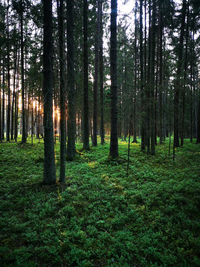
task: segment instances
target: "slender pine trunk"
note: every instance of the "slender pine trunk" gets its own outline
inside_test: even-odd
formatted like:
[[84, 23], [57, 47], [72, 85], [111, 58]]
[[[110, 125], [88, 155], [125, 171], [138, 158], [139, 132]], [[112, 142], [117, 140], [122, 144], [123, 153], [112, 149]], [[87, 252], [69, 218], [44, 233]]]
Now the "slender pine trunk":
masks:
[[74, 68], [74, 1], [72, 0], [68, 0], [67, 3], [67, 55], [68, 85], [68, 128], [68, 133], [67, 154], [67, 159], [69, 160], [73, 160], [75, 156], [76, 150], [75, 146], [76, 130], [76, 100], [75, 89]]
[[110, 147], [110, 158], [114, 158], [118, 157], [118, 140], [117, 127], [118, 129], [117, 120], [117, 0], [111, 0], [111, 24], [110, 28], [111, 32], [110, 43], [110, 66], [111, 86], [111, 128]]
[[100, 129], [101, 143], [103, 146], [104, 142], [105, 135], [104, 124], [104, 95], [103, 78], [103, 29], [102, 12], [103, 14], [102, 5], [102, 0], [99, 0], [99, 4], [100, 16], [99, 21], [100, 19], [100, 32], [99, 49], [99, 77], [100, 95], [100, 117], [101, 115], [100, 122]]
[[92, 142], [93, 146], [97, 146], [97, 120], [98, 102], [98, 97], [97, 99], [98, 93], [98, 89], [99, 71], [98, 73], [99, 65], [99, 40], [100, 22], [100, 8], [99, 3], [100, 1], [98, 0], [97, 3], [98, 3], [97, 12], [96, 30], [95, 43], [95, 64], [94, 62], [95, 68], [94, 78], [93, 93], [93, 137]]
[[84, 83], [84, 94], [83, 113], [83, 149], [88, 150], [89, 150], [89, 113], [88, 94], [88, 2], [87, 0], [83, 0], [83, 30], [84, 40], [83, 55], [84, 75], [84, 79], [83, 77]]
[[23, 17], [24, 11], [23, 13], [24, 5], [23, 0], [21, 0], [21, 7], [20, 22], [20, 26], [21, 34], [20, 38], [21, 44], [21, 82], [22, 100], [22, 143], [26, 143], [27, 136], [26, 133], [26, 120], [25, 103], [25, 89], [24, 72], [24, 36], [23, 32], [24, 28], [23, 23]]
[[[65, 105], [66, 95], [66, 88], [64, 74], [65, 74], [64, 55], [64, 24], [64, 7], [63, 0], [58, 1], [58, 7], [59, 33], [59, 54], [60, 74], [60, 115], [61, 113], [60, 120], [60, 177], [59, 181], [64, 184], [66, 179], [65, 176], [65, 171], [66, 151], [66, 109]], [[70, 38], [69, 34], [67, 39]], [[68, 72], [70, 71], [68, 68]], [[69, 0], [67, 3], [68, 4]]]
[[53, 43], [52, 32], [53, 28], [52, 21], [52, 0], [45, 0], [43, 3], [43, 9], [44, 15], [43, 19], [44, 23], [44, 35], [43, 58], [43, 71], [44, 75], [43, 82], [43, 86], [44, 108], [44, 173], [43, 184], [55, 184], [56, 180], [55, 160], [54, 155], [54, 150], [53, 127], [53, 117], [52, 119], [53, 111], [53, 64], [52, 60], [53, 54]]
[[182, 8], [182, 12], [181, 27], [180, 38], [178, 50], [178, 58], [177, 73], [177, 77], [175, 82], [174, 103], [174, 147], [179, 147], [179, 104], [180, 93], [181, 83], [182, 71], [183, 71], [182, 67], [183, 63], [183, 46], [185, 27], [185, 23], [186, 5], [186, 0], [183, 0]]

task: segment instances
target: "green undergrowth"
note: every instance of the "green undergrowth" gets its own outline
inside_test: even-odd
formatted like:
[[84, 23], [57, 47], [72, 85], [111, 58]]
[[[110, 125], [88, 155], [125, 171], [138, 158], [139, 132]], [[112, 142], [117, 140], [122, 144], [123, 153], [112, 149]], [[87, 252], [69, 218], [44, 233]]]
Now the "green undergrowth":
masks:
[[[43, 144], [34, 141], [34, 145], [27, 144], [1, 143], [0, 145], [0, 266], [99, 266], [137, 266], [200, 266], [200, 145], [192, 144], [187, 141], [183, 148], [176, 149], [175, 161], [168, 154], [168, 143], [156, 147], [156, 156], [147, 155], [141, 152], [139, 143], [131, 145], [129, 175], [127, 178], [127, 142], [119, 142], [119, 158], [113, 161], [108, 159], [109, 149], [109, 144], [92, 148], [88, 151], [81, 151], [82, 144], [77, 144], [78, 152], [74, 161], [66, 163], [66, 186], [41, 186], [43, 171]], [[59, 144], [57, 144], [55, 153], [57, 170], [57, 177], [59, 177]]]

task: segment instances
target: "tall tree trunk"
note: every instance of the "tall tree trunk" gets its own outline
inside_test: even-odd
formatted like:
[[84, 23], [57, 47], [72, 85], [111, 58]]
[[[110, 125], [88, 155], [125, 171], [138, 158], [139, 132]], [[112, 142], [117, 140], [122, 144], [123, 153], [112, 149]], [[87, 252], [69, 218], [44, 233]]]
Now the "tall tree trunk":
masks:
[[101, 118], [100, 123], [100, 127], [101, 143], [103, 146], [104, 142], [104, 138], [105, 133], [104, 128], [104, 95], [103, 78], [103, 30], [102, 13], [103, 13], [102, 6], [102, 1], [104, 0], [99, 0], [98, 2], [99, 6], [100, 18], [99, 17], [100, 23], [100, 32], [99, 49], [99, 76], [100, 94], [100, 114]]
[[[136, 100], [137, 82], [137, 56], [138, 52], [137, 47], [137, 22], [136, 18], [137, 12], [137, 3], [136, 1], [135, 8], [134, 17], [135, 27], [135, 31], [134, 48], [134, 81], [133, 104], [133, 141], [131, 142], [136, 143], [137, 143], [136, 130], [137, 125], [136, 116]], [[145, 148], [144, 139], [143, 141], [143, 136], [144, 132], [142, 132], [142, 138], [141, 149], [144, 150]], [[143, 124], [142, 127], [144, 126]], [[143, 131], [143, 128], [142, 129]]]
[[200, 92], [199, 90], [198, 100], [198, 104], [197, 119], [197, 138], [196, 143], [199, 144], [200, 142]]
[[8, 16], [9, 10], [9, 0], [8, 0], [7, 15], [7, 78], [8, 94], [8, 102], [7, 111], [6, 132], [6, 140], [9, 141], [10, 141], [10, 116], [11, 102], [11, 98], [10, 93], [11, 95], [10, 86], [10, 46], [9, 25], [9, 14]]
[[74, 23], [73, 19], [74, 15], [74, 1], [70, 0], [68, 0], [67, 3], [67, 61], [68, 67], [67, 65], [68, 75], [68, 128], [68, 135], [67, 154], [67, 158], [68, 160], [72, 160], [74, 159], [76, 150], [75, 149], [76, 127], [76, 107], [75, 91], [74, 70]]
[[3, 84], [2, 88], [3, 87], [2, 103], [2, 122], [1, 120], [2, 125], [1, 129], [2, 133], [1, 131], [2, 140], [4, 140], [5, 123], [5, 57], [3, 57], [3, 78], [2, 80]]
[[147, 154], [151, 153], [150, 152], [150, 143], [151, 129], [150, 131], [151, 126], [150, 122], [151, 116], [151, 78], [151, 60], [152, 54], [151, 56], [152, 46], [152, 25], [151, 27], [152, 19], [152, 10], [151, 6], [152, 2], [150, 0], [149, 2], [149, 27], [148, 46], [148, 66], [147, 73], [146, 92], [146, 136]]
[[24, 4], [23, 0], [21, 0], [21, 6], [20, 19], [20, 23], [21, 37], [20, 35], [21, 43], [21, 81], [22, 99], [22, 143], [26, 143], [26, 137], [27, 139], [26, 130], [26, 122], [25, 105], [25, 91], [24, 74], [24, 47], [23, 24], [23, 18], [24, 8]]
[[2, 78], [0, 73], [0, 142], [2, 142], [2, 98], [1, 85], [2, 83], [1, 78]]
[[187, 15], [186, 32], [186, 41], [185, 48], [184, 65], [184, 78], [182, 92], [182, 106], [181, 123], [181, 146], [183, 146], [184, 142], [185, 131], [184, 127], [185, 129], [185, 95], [187, 79], [187, 75], [188, 59], [188, 46], [189, 28], [189, 6], [187, 6]]
[[14, 116], [15, 104], [15, 94], [16, 96], [15, 89], [15, 75], [14, 73], [13, 84], [13, 90], [12, 101], [11, 116], [11, 140], [15, 139], [14, 138], [14, 122], [15, 114]]
[[110, 147], [110, 158], [114, 158], [118, 157], [118, 144], [117, 123], [117, 73], [117, 0], [111, 0], [111, 24], [110, 28], [111, 32], [110, 43], [110, 66], [111, 86], [111, 128]]
[[[60, 73], [60, 115], [61, 113], [60, 120], [60, 177], [59, 181], [62, 183], [65, 183], [65, 171], [66, 151], [66, 109], [65, 105], [66, 95], [66, 88], [64, 74], [65, 74], [64, 55], [64, 27], [63, 29], [64, 20], [63, 15], [64, 17], [64, 9], [63, 0], [58, 1], [58, 8], [59, 38], [59, 53]], [[67, 40], [71, 37], [68, 31]], [[67, 16], [69, 19], [69, 15], [67, 12]], [[69, 1], [66, 3], [69, 5]], [[67, 6], [68, 9], [70, 7], [68, 6]], [[68, 71], [70, 71], [69, 68]]]
[[27, 139], [30, 130], [29, 125], [29, 115], [30, 111], [29, 113], [30, 109], [30, 95], [29, 92], [26, 99], [27, 107], [25, 110], [25, 115], [26, 123], [25, 121], [26, 129], [26, 137]]
[[[15, 124], [14, 128], [15, 126], [14, 134], [15, 142], [17, 142], [18, 134], [18, 112], [19, 108], [18, 97], [19, 99], [18, 94], [19, 94], [17, 90], [16, 90], [15, 95], [15, 118], [14, 122], [15, 120]], [[18, 88], [19, 88], [19, 67], [20, 61], [20, 57], [18, 54], [17, 59], [18, 59], [16, 63], [17, 63], [16, 70], [16, 89]]]
[[158, 126], [157, 119], [158, 107], [157, 103], [158, 105], [158, 90], [159, 74], [159, 70], [158, 72], [159, 65], [158, 60], [159, 62], [159, 50], [158, 48], [160, 47], [157, 47], [156, 52], [156, 63], [155, 63], [156, 65], [155, 70], [156, 68], [155, 73], [155, 88], [154, 105], [154, 112], [155, 116], [154, 114], [155, 120], [155, 145], [157, 145], [157, 136]]
[[145, 149], [145, 126], [144, 109], [144, 74], [143, 49], [143, 0], [140, 0], [140, 79], [141, 83], [140, 81], [141, 101], [141, 106], [142, 116], [141, 121], [141, 150], [144, 151]]
[[84, 94], [83, 113], [83, 147], [85, 150], [89, 150], [89, 114], [88, 95], [88, 2], [87, 0], [83, 0], [83, 25], [84, 45], [83, 51], [84, 79]]
[[34, 102], [33, 96], [33, 92], [32, 92], [31, 107], [31, 143], [33, 144], [34, 130], [34, 109], [33, 100]]
[[154, 155], [155, 153], [155, 98], [154, 94], [155, 80], [155, 34], [156, 34], [155, 30], [156, 24], [155, 26], [156, 20], [156, 1], [154, 0], [152, 1], [153, 5], [152, 22], [152, 29], [151, 48], [151, 62], [150, 60], [151, 66], [151, 72], [150, 85], [151, 95], [150, 99], [151, 107], [151, 154]]
[[15, 127], [14, 134], [15, 142], [17, 142], [18, 134], [18, 92], [15, 92], [15, 121], [14, 119], [15, 123]]
[[193, 77], [193, 67], [191, 63], [191, 70], [190, 85], [190, 141], [192, 144], [193, 140], [193, 82], [194, 84]]
[[180, 38], [178, 52], [178, 58], [177, 73], [177, 77], [175, 83], [174, 103], [174, 147], [179, 147], [179, 99], [181, 84], [182, 69], [183, 53], [183, 44], [185, 27], [185, 23], [186, 5], [186, 0], [183, 0], [182, 8], [182, 12], [181, 27]]
[[163, 142], [163, 107], [162, 103], [163, 85], [163, 48], [162, 50], [163, 42], [163, 16], [162, 7], [162, 3], [160, 0], [159, 5], [159, 132], [160, 144], [164, 143]]
[[44, 18], [43, 16], [44, 24], [44, 30], [43, 61], [43, 71], [44, 75], [43, 82], [43, 86], [44, 108], [44, 175], [43, 184], [54, 184], [56, 181], [55, 163], [54, 152], [53, 125], [53, 117], [52, 119], [53, 111], [53, 103], [52, 99], [53, 93], [53, 64], [52, 60], [53, 52], [53, 43], [52, 32], [53, 28], [52, 21], [52, 0], [45, 0], [43, 3], [43, 10]]
[[100, 22], [100, 7], [99, 5], [100, 1], [98, 0], [97, 15], [96, 27], [95, 46], [95, 71], [94, 76], [93, 95], [93, 135], [92, 142], [93, 146], [97, 146], [97, 114], [98, 108], [97, 104], [98, 104], [97, 98], [98, 94], [98, 81], [99, 75], [98, 71], [99, 61], [99, 40]]

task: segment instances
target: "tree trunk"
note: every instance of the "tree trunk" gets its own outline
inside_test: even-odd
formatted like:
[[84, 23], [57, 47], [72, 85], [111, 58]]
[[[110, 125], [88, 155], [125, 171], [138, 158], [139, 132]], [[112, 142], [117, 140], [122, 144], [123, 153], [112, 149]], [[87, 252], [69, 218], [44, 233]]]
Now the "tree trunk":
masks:
[[34, 129], [34, 110], [33, 101], [34, 101], [33, 97], [33, 93], [32, 91], [32, 95], [31, 108], [31, 142], [33, 146]]
[[15, 108], [15, 104], [16, 88], [16, 67], [17, 63], [16, 65], [17, 57], [16, 59], [17, 52], [15, 53], [14, 64], [14, 70], [13, 85], [13, 90], [12, 103], [11, 118], [11, 140], [15, 139], [14, 138], [14, 120], [15, 116], [14, 114]]
[[[59, 53], [60, 73], [60, 115], [61, 113], [60, 120], [60, 177], [59, 181], [62, 183], [65, 183], [65, 171], [66, 151], [66, 109], [65, 105], [66, 95], [66, 88], [64, 74], [65, 74], [64, 55], [64, 27], [63, 29], [64, 20], [63, 15], [64, 17], [64, 9], [63, 0], [58, 1], [58, 7], [57, 5], [58, 11], [58, 15], [59, 35]], [[71, 38], [68, 31], [67, 40]], [[69, 18], [69, 14], [67, 14], [67, 18]], [[69, 1], [66, 3], [69, 4]], [[70, 71], [68, 68], [68, 72]]]
[[162, 3], [160, 0], [159, 5], [159, 42], [159, 132], [160, 144], [164, 143], [163, 142], [163, 107], [162, 103], [163, 85], [163, 48], [162, 50], [163, 42], [163, 18], [162, 7]]
[[21, 0], [21, 5], [20, 22], [20, 26], [21, 34], [20, 38], [21, 42], [21, 79], [22, 97], [22, 143], [26, 143], [26, 137], [27, 139], [26, 130], [26, 122], [25, 105], [25, 94], [24, 77], [24, 48], [23, 25], [23, 15], [24, 11], [23, 0]]
[[74, 70], [74, 23], [73, 19], [74, 15], [74, 1], [70, 0], [68, 0], [67, 3], [67, 61], [68, 67], [67, 65], [68, 75], [68, 128], [68, 135], [67, 154], [67, 158], [68, 160], [72, 160], [74, 159], [76, 150], [75, 149], [76, 127], [76, 110], [75, 91]]
[[181, 84], [182, 69], [183, 53], [183, 44], [185, 27], [185, 23], [186, 5], [186, 0], [183, 0], [182, 9], [182, 13], [181, 28], [179, 45], [178, 52], [178, 61], [177, 72], [177, 76], [175, 84], [174, 103], [174, 147], [179, 147], [179, 99]]
[[102, 13], [103, 13], [102, 6], [102, 0], [99, 0], [99, 10], [100, 16], [99, 20], [100, 26], [100, 32], [99, 49], [99, 76], [100, 94], [100, 117], [101, 115], [100, 123], [100, 127], [101, 143], [103, 146], [104, 142], [105, 135], [104, 126], [104, 95], [103, 78], [103, 30]]
[[53, 127], [53, 117], [52, 119], [53, 112], [53, 103], [52, 99], [53, 93], [53, 66], [52, 62], [53, 52], [53, 43], [52, 32], [53, 28], [52, 21], [52, 0], [45, 0], [43, 3], [43, 10], [44, 18], [43, 16], [44, 24], [44, 30], [43, 61], [43, 71], [44, 75], [43, 80], [43, 86], [44, 108], [44, 175], [43, 184], [54, 184], [56, 181], [55, 163], [54, 154], [54, 150]]
[[185, 48], [184, 65], [184, 82], [182, 90], [182, 106], [181, 123], [181, 146], [183, 146], [184, 142], [185, 131], [184, 127], [185, 129], [185, 95], [187, 79], [187, 75], [188, 57], [188, 46], [189, 28], [189, 7], [187, 7], [187, 15], [186, 32], [186, 43]]
[[196, 143], [199, 144], [200, 142], [200, 93], [199, 91], [198, 101], [198, 105], [197, 120], [197, 138]]
[[8, 0], [7, 15], [7, 78], [8, 94], [8, 102], [7, 111], [6, 132], [6, 139], [9, 143], [10, 139], [10, 117], [11, 101], [10, 103], [11, 99], [10, 93], [11, 95], [10, 88], [10, 42], [9, 37], [10, 39], [9, 32], [9, 19], [8, 21], [9, 14], [8, 16], [9, 10], [9, 2]]
[[[141, 150], [144, 151], [145, 149], [145, 126], [144, 109], [144, 74], [143, 49], [143, 0], [140, 0], [140, 82], [141, 100], [141, 110], [142, 114], [141, 123]], [[136, 36], [135, 37], [136, 39]], [[136, 66], [135, 67], [136, 69]], [[136, 88], [135, 89], [136, 91]]]
[[2, 102], [2, 122], [1, 120], [2, 125], [1, 129], [2, 133], [1, 131], [2, 140], [4, 140], [5, 123], [5, 56], [3, 59], [3, 87], [2, 85], [3, 89]]
[[156, 1], [154, 0], [152, 1], [153, 5], [152, 22], [152, 29], [151, 48], [151, 59], [150, 63], [151, 69], [150, 87], [151, 93], [150, 97], [151, 111], [151, 154], [154, 155], [155, 153], [155, 98], [154, 94], [155, 80], [155, 33], [156, 35], [155, 31], [156, 13]]
[[95, 71], [94, 76], [93, 95], [93, 135], [92, 142], [93, 146], [97, 146], [97, 114], [98, 108], [97, 104], [98, 104], [97, 98], [98, 94], [97, 95], [98, 89], [98, 81], [99, 75], [98, 71], [99, 61], [99, 40], [100, 22], [100, 0], [98, 0], [97, 16], [96, 27], [95, 46]]
[[18, 92], [16, 92], [15, 95], [15, 121], [14, 119], [15, 123], [15, 133], [14, 134], [15, 142], [17, 142], [18, 134]]
[[150, 152], [150, 146], [151, 126], [150, 122], [151, 118], [151, 111], [152, 113], [151, 106], [151, 60], [152, 38], [152, 25], [151, 27], [152, 19], [152, 15], [151, 4], [151, 0], [149, 3], [149, 27], [148, 46], [148, 68], [147, 73], [146, 92], [146, 136], [147, 154], [151, 153]]
[[[13, 80], [13, 92], [12, 103], [11, 120], [11, 140], [15, 139], [14, 138], [14, 132], [15, 116], [15, 104], [16, 100], [15, 102], [16, 94], [16, 82], [17, 66], [17, 45], [15, 46], [14, 57], [14, 70], [13, 77], [14, 75]], [[15, 30], [16, 32], [16, 29]]]
[[1, 73], [0, 75], [0, 142], [2, 142], [2, 99], [1, 84], [2, 84], [1, 81], [2, 83], [1, 78]]
[[111, 24], [110, 28], [111, 32], [110, 43], [110, 66], [111, 86], [111, 128], [110, 147], [110, 158], [114, 158], [118, 157], [118, 144], [117, 123], [117, 0], [111, 0]]
[[89, 115], [88, 96], [88, 2], [87, 0], [83, 0], [84, 5], [83, 6], [83, 28], [84, 42], [83, 55], [84, 75], [84, 94], [83, 113], [83, 147], [85, 150], [89, 150]]

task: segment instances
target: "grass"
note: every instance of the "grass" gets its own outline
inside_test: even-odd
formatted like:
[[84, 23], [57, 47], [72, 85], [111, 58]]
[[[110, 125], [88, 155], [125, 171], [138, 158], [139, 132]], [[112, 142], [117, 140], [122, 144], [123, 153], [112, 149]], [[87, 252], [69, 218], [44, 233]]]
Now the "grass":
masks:
[[[34, 144], [23, 145], [12, 143], [0, 143], [0, 266], [99, 266], [200, 266], [200, 176], [200, 145], [192, 144], [187, 140], [183, 148], [177, 148], [175, 162], [168, 154], [168, 143], [156, 147], [157, 156], [150, 156], [140, 152], [140, 144], [131, 144], [129, 177], [126, 176], [127, 156], [127, 143], [119, 142], [119, 158], [116, 162], [108, 160], [109, 144], [92, 148], [87, 152], [80, 151], [77, 155], [75, 161], [66, 163], [66, 186], [41, 186], [43, 171], [43, 144], [34, 140]], [[59, 176], [59, 144], [56, 144], [56, 156], [57, 176]], [[81, 149], [82, 145], [77, 143], [77, 149]]]

